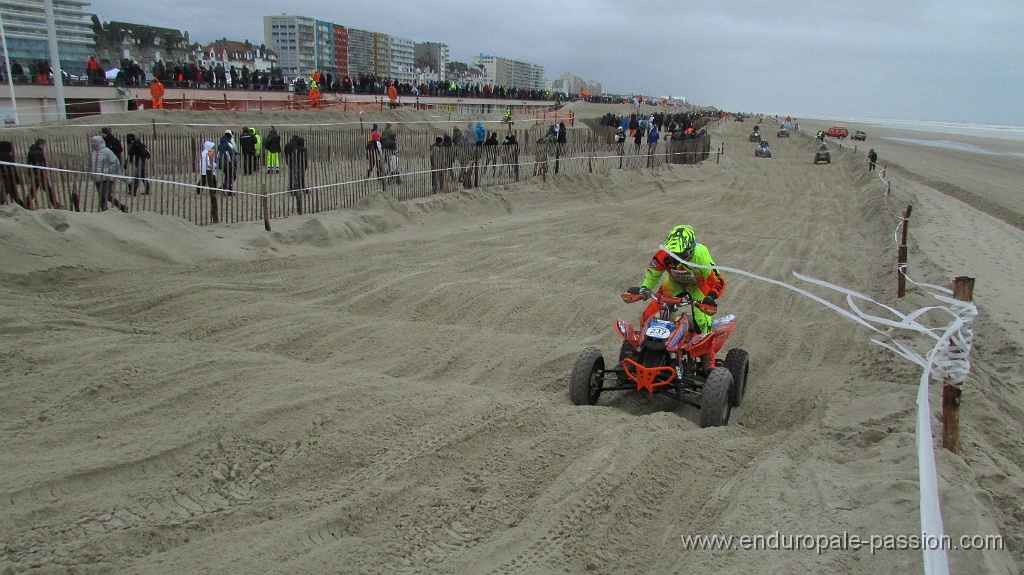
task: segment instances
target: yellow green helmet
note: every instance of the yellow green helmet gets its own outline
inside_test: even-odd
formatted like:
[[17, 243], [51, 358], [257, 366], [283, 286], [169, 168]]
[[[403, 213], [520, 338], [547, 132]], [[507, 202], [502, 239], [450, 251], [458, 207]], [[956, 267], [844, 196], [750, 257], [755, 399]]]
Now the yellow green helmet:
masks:
[[665, 248], [669, 251], [684, 259], [688, 258], [691, 254], [693, 249], [696, 244], [695, 235], [693, 228], [687, 225], [678, 225], [671, 230], [665, 241]]

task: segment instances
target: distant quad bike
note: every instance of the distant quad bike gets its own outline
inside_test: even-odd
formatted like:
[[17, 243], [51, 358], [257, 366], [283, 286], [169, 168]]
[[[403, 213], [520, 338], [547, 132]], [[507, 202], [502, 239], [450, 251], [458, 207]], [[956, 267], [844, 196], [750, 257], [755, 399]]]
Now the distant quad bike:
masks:
[[771, 153], [770, 148], [767, 141], [762, 140], [759, 145], [755, 150], [754, 154], [756, 158], [757, 157], [771, 158]]
[[749, 141], [755, 142], [759, 142], [761, 140], [761, 136], [759, 130], [755, 129], [750, 133], [749, 137]]
[[790, 133], [788, 129], [784, 128], [780, 128], [777, 132], [777, 137], [781, 138], [782, 137], [790, 137]]
[[822, 144], [818, 149], [815, 154], [814, 159], [814, 165], [820, 162], [829, 163], [830, 165], [830, 152], [826, 145]]
[[603, 391], [637, 391], [663, 395], [700, 409], [699, 423], [701, 428], [727, 425], [732, 409], [741, 405], [746, 388], [749, 369], [749, 354], [741, 349], [729, 349], [724, 361], [716, 357], [735, 328], [736, 316], [731, 314], [714, 320], [711, 332], [706, 334], [695, 333], [692, 315], [685, 313], [675, 317], [685, 304], [696, 305], [688, 298], [675, 298], [653, 292], [648, 295], [622, 293], [623, 302], [632, 303], [650, 298], [660, 305], [660, 310], [644, 323], [638, 332], [628, 321], [616, 319], [616, 328], [623, 340], [617, 365], [606, 367], [601, 351], [595, 347], [587, 347], [575, 361], [569, 382], [569, 397], [575, 405], [595, 405]]

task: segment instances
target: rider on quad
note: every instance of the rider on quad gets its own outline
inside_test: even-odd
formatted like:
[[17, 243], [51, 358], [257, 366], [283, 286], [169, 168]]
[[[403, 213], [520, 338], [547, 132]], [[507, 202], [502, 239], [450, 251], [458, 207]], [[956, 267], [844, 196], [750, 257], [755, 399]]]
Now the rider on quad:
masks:
[[[688, 264], [707, 266], [715, 265], [706, 246], [696, 242], [693, 227], [686, 225], [677, 225], [670, 231], [663, 246], [654, 255], [649, 264], [642, 285], [628, 289], [627, 293], [647, 295], [657, 286], [666, 270], [670, 273], [659, 289], [660, 294], [672, 297], [681, 297], [687, 293], [694, 303], [692, 307], [696, 331], [702, 334], [711, 332], [713, 316], [717, 310], [717, 299], [723, 294], [726, 283], [720, 271], [716, 269], [692, 267]], [[653, 300], [642, 314], [641, 325], [658, 312], [662, 305]]]

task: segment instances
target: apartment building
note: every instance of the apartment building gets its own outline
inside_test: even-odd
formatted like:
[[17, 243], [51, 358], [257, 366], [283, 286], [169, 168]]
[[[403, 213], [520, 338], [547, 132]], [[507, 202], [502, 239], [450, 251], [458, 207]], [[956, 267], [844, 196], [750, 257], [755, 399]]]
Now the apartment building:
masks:
[[472, 65], [481, 70], [484, 82], [502, 86], [512, 86], [525, 89], [547, 90], [544, 78], [544, 68], [541, 66], [499, 57], [480, 54], [482, 55], [473, 57]]
[[[49, 46], [44, 4], [43, 0], [0, 0], [0, 16], [3, 20], [6, 44], [0, 47], [0, 52], [5, 51], [12, 61], [16, 61], [30, 71], [38, 60], [50, 61]], [[90, 15], [86, 9], [91, 3], [81, 0], [53, 0], [55, 27], [61, 68], [70, 74], [81, 75], [85, 73], [85, 66], [89, 56], [94, 54], [95, 44]]]
[[414, 51], [414, 60], [419, 76], [416, 82], [442, 81], [447, 79], [446, 70], [450, 57], [449, 47], [444, 43], [424, 42], [415, 44]]
[[[318, 67], [318, 56], [323, 52], [317, 48], [318, 33], [323, 33], [323, 27], [318, 27], [318, 21], [307, 17], [283, 15], [264, 16], [264, 31], [266, 47], [278, 55], [278, 63], [285, 77], [297, 77], [308, 78]], [[333, 27], [330, 31], [331, 41], [333, 45]]]

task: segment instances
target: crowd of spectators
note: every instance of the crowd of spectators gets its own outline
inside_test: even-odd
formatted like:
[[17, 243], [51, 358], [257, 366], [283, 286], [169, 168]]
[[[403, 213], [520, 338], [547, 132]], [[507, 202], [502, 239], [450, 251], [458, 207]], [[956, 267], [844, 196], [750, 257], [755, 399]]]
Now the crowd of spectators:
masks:
[[688, 137], [694, 137], [699, 134], [699, 127], [704, 123], [697, 121], [703, 117], [712, 115], [717, 117], [717, 112], [702, 112], [688, 111], [684, 112], [670, 113], [658, 112], [647, 115], [640, 113], [632, 113], [627, 115], [605, 114], [599, 121], [600, 125], [615, 128], [620, 128], [632, 136], [636, 136], [637, 132], [646, 133], [655, 128], [659, 133], [672, 134], [672, 139], [682, 139]]

